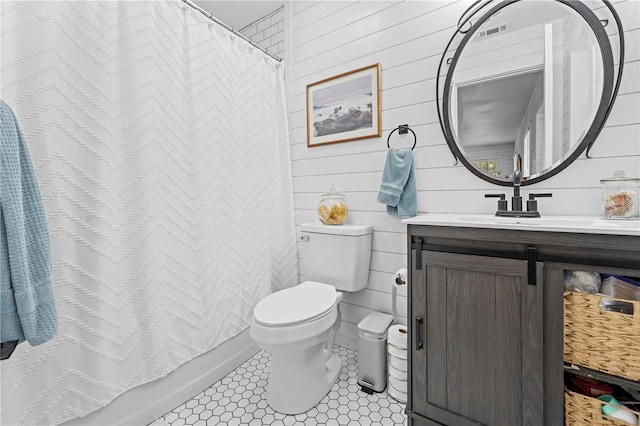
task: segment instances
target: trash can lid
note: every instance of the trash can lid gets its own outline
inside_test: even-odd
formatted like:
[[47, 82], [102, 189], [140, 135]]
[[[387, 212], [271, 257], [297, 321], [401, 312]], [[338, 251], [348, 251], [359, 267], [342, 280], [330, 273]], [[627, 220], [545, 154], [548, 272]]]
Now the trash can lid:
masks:
[[378, 312], [372, 312], [366, 316], [359, 322], [357, 327], [359, 333], [365, 333], [373, 335], [376, 337], [381, 338], [386, 337], [387, 330], [393, 321], [393, 317], [391, 315]]

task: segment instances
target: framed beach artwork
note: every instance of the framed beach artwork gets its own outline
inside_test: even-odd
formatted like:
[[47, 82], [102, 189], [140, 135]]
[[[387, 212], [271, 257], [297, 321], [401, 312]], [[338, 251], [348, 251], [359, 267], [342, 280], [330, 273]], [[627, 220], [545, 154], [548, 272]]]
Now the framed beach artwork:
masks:
[[344, 142], [373, 137], [381, 136], [380, 81], [380, 63], [341, 74], [307, 85], [306, 95], [307, 105], [307, 146], [311, 147]]

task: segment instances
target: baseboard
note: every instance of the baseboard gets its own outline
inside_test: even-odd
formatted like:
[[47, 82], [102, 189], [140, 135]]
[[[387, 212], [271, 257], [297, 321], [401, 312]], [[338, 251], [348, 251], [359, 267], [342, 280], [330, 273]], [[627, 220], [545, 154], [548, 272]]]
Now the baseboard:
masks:
[[149, 383], [137, 387], [114, 399], [110, 404], [83, 417], [74, 419], [62, 424], [64, 426], [109, 425], [144, 426], [177, 407], [224, 377], [258, 352], [259, 348], [251, 338], [248, 328], [241, 333], [208, 352], [197, 357], [181, 366], [166, 376]]
[[346, 347], [344, 348], [350, 349], [357, 352], [357, 339], [356, 337], [339, 334], [336, 334], [335, 340], [334, 343], [339, 346]]

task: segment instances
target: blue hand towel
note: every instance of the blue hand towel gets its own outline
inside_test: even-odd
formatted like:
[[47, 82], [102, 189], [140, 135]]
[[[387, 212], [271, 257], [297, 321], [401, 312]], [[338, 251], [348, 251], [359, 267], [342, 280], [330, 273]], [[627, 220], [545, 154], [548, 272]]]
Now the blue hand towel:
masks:
[[409, 149], [405, 150], [400, 150], [392, 148], [388, 151], [384, 168], [382, 182], [377, 198], [378, 202], [382, 203], [387, 205], [387, 213], [405, 218], [416, 216], [417, 212], [417, 192], [415, 175], [413, 151]]
[[22, 341], [26, 340], [33, 346], [41, 344], [53, 338], [57, 331], [57, 316], [52, 284], [49, 238], [45, 214], [39, 190], [24, 138], [14, 114], [6, 103], [0, 100], [0, 315], [0, 342]]

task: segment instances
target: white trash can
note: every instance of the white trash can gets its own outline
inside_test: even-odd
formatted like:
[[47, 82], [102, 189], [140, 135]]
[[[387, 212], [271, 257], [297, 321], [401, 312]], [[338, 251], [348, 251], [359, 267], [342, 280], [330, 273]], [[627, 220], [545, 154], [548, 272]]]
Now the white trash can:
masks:
[[386, 388], [387, 382], [387, 352], [386, 348], [387, 338], [387, 331], [394, 318], [390, 315], [377, 312], [372, 312], [365, 317], [358, 325], [358, 349], [357, 360], [358, 364], [357, 381], [363, 391], [370, 394], [374, 392], [381, 392]]

